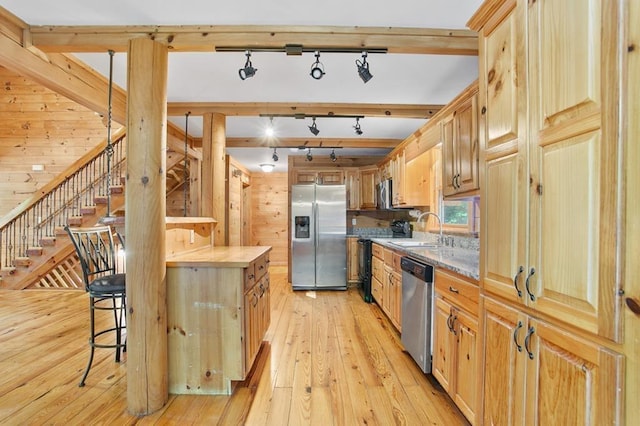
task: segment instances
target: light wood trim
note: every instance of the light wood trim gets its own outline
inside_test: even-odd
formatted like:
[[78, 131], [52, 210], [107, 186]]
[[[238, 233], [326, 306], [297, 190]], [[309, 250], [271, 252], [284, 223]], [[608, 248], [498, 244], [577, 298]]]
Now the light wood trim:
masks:
[[[640, 22], [640, 1], [627, 2], [628, 10], [621, 15], [625, 17], [625, 26], [628, 30], [624, 45], [635, 47], [625, 51], [626, 68], [623, 72], [626, 88], [623, 92], [623, 129], [626, 128], [623, 158], [625, 182], [625, 208], [622, 220], [624, 237], [621, 242], [625, 260], [622, 265], [625, 301], [640, 303], [640, 263], [636, 260], [640, 258], [640, 185], [640, 145], [637, 140], [640, 133], [640, 101], [640, 77], [640, 26], [634, 23]], [[638, 420], [638, 395], [640, 395], [640, 328], [640, 314], [633, 312], [625, 302], [623, 319], [624, 323], [624, 345], [626, 377], [624, 388], [626, 412], [624, 424], [630, 425]]]
[[146, 39], [131, 40], [128, 55], [128, 110], [127, 179], [125, 227], [127, 236], [127, 253], [126, 260], [127, 282], [127, 404], [130, 414], [145, 415], [161, 409], [168, 400], [167, 329], [165, 246], [166, 180], [166, 95], [168, 68], [168, 50], [166, 46]]
[[298, 103], [276, 102], [172, 102], [168, 104], [168, 115], [173, 116], [183, 115], [188, 112], [197, 116], [207, 113], [219, 113], [229, 116], [258, 116], [268, 111], [269, 114], [278, 115], [303, 114], [307, 116], [338, 115], [362, 115], [369, 117], [409, 118], [428, 119], [435, 115], [444, 105], [400, 104], [371, 104], [349, 103], [342, 104], [334, 103]]
[[370, 27], [312, 26], [279, 26], [214, 25], [148, 26], [30, 26], [30, 36], [33, 44], [43, 51], [50, 52], [104, 52], [110, 49], [116, 51], [125, 51], [129, 40], [137, 38], [147, 38], [166, 45], [173, 52], [198, 51], [211, 52], [217, 47], [235, 47], [256, 46], [274, 48], [281, 48], [288, 44], [333, 48], [387, 48], [389, 53], [420, 54], [477, 55], [477, 34], [468, 30], [411, 28]]
[[0, 33], [8, 37], [14, 41], [21, 44], [23, 39], [24, 31], [29, 27], [26, 23], [3, 7], [0, 5]]
[[[41, 54], [25, 48], [4, 35], [0, 35], [0, 62], [4, 67], [80, 104], [93, 111], [106, 115], [108, 106], [107, 91], [108, 83], [106, 79], [72, 57], [63, 54], [51, 53], [44, 58]], [[114, 85], [112, 104], [113, 105], [112, 114], [113, 120], [122, 124], [126, 123], [126, 95], [124, 90]]]

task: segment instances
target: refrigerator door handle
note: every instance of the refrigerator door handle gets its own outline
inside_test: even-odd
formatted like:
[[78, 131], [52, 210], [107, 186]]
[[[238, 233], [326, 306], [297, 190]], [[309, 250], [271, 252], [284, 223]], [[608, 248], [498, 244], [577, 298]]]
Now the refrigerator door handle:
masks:
[[314, 201], [313, 205], [314, 225], [314, 243], [316, 248], [318, 248], [319, 244], [319, 225], [318, 220], [319, 216], [318, 211], [318, 203]]

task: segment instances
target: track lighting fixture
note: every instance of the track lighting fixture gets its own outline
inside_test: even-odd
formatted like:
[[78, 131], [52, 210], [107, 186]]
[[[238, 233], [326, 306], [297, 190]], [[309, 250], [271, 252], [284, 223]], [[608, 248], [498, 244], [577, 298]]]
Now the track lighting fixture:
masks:
[[307, 161], [312, 161], [313, 159], [311, 152], [311, 148], [309, 148], [307, 153], [306, 156]]
[[269, 137], [273, 137], [275, 133], [275, 130], [273, 124], [273, 117], [270, 117], [270, 120], [265, 131], [268, 138]]
[[241, 80], [245, 80], [246, 79], [254, 76], [257, 70], [258, 69], [253, 67], [250, 59], [251, 55], [250, 51], [247, 50], [245, 54], [247, 59], [246, 60], [244, 67], [239, 69], [239, 76]]
[[323, 64], [319, 61], [320, 53], [316, 50], [315, 55], [316, 61], [311, 65], [311, 69], [310, 74], [314, 79], [318, 80], [322, 78], [325, 74], [324, 68]]
[[356, 120], [356, 124], [353, 126], [356, 134], [358, 135], [362, 135], [363, 133], [363, 132], [359, 123], [359, 119], [357, 116]]
[[363, 81], [365, 83], [366, 83], [373, 77], [369, 70], [369, 65], [366, 60], [367, 56], [367, 52], [365, 51], [366, 52], [362, 52], [362, 61], [358, 60], [355, 61], [357, 66], [357, 70], [360, 77]]
[[332, 151], [330, 155], [330, 158], [332, 162], [336, 162], [337, 158], [336, 154], [335, 153], [335, 149], [332, 149]]
[[311, 126], [308, 126], [309, 129], [311, 133], [315, 136], [317, 136], [319, 133], [320, 132], [316, 124], [316, 119], [317, 118], [313, 117], [313, 122]]
[[277, 154], [276, 148], [274, 146], [274, 151], [272, 157], [273, 161], [276, 162], [277, 162], [279, 158]]

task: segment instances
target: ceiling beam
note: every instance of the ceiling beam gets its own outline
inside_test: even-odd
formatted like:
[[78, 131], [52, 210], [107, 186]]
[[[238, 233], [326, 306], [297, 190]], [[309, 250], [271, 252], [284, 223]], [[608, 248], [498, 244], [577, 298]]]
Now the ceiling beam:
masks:
[[349, 103], [344, 104], [332, 103], [298, 103], [236, 102], [169, 102], [167, 106], [168, 116], [179, 116], [184, 115], [188, 112], [192, 115], [198, 116], [207, 113], [219, 113], [229, 116], [291, 115], [302, 114], [306, 116], [357, 115], [369, 117], [411, 118], [428, 119], [434, 116], [444, 105], [395, 104], [371, 104]]
[[200, 25], [166, 26], [152, 26], [29, 26], [29, 37], [33, 45], [46, 52], [104, 52], [110, 49], [115, 51], [126, 52], [129, 39], [144, 37], [166, 44], [172, 52], [202, 51], [213, 52], [216, 47], [235, 48], [257, 47], [268, 48], [281, 48], [287, 45], [294, 44], [319, 48], [357, 48], [363, 50], [370, 48], [386, 48], [389, 53], [458, 55], [478, 55], [477, 33], [468, 30], [379, 27], [299, 26]]
[[[404, 140], [400, 139], [386, 139], [364, 138], [272, 138], [254, 138], [226, 137], [226, 147], [237, 148], [243, 147], [248, 148], [266, 147], [271, 148], [275, 147], [282, 148], [306, 147], [315, 148], [327, 147], [354, 148], [394, 148]], [[196, 142], [196, 148], [201, 144], [201, 140]]]

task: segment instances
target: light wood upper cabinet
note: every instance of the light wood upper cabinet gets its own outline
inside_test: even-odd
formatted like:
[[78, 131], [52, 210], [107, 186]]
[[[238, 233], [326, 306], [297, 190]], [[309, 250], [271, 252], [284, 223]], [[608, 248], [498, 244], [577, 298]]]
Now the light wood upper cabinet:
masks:
[[377, 167], [371, 167], [369, 168], [360, 168], [360, 209], [371, 209], [376, 208], [376, 179]]
[[409, 206], [431, 206], [431, 195], [430, 191], [432, 186], [431, 178], [431, 174], [433, 163], [432, 158], [433, 150], [429, 150], [406, 162], [405, 175], [405, 179], [406, 183], [405, 187], [406, 203]]
[[332, 170], [319, 170], [297, 169], [293, 172], [293, 184], [297, 184], [314, 183], [324, 185], [337, 185], [344, 184], [345, 178], [344, 171], [340, 169], [341, 170], [330, 169]]
[[350, 169], [344, 171], [345, 177], [345, 181], [347, 196], [347, 209], [352, 210], [356, 210], [360, 208], [360, 175], [358, 169]]
[[[618, 154], [620, 145], [618, 111], [619, 82], [610, 76], [618, 75], [616, 49], [619, 45], [616, 4], [602, 0], [550, 0], [531, 2], [505, 0], [496, 10], [496, 15], [478, 28], [480, 36], [480, 81], [482, 182], [481, 280], [485, 290], [534, 309], [542, 315], [613, 340], [620, 340], [616, 236], [619, 213]], [[528, 34], [520, 33], [517, 28], [528, 28]]]
[[452, 103], [452, 112], [441, 120], [441, 126], [443, 165], [443, 190], [444, 196], [453, 196], [479, 189], [478, 164], [479, 158], [477, 96], [477, 85], [473, 85], [471, 89], [464, 92], [462, 96]]
[[392, 205], [395, 207], [403, 207], [407, 205], [405, 192], [406, 188], [405, 173], [405, 150], [401, 148], [393, 157], [390, 162], [392, 185], [392, 190], [393, 194], [392, 199]]

